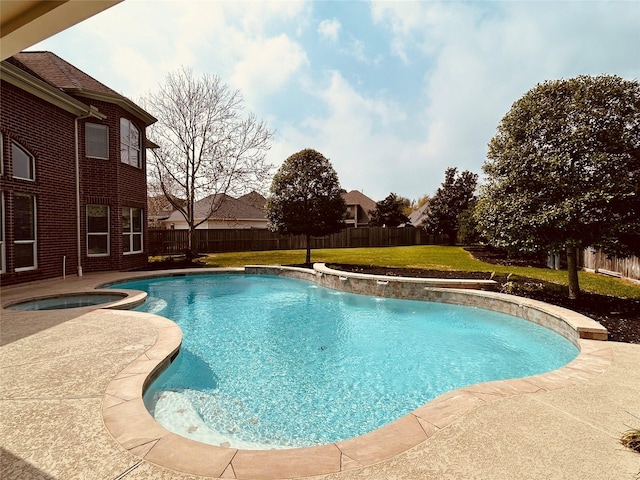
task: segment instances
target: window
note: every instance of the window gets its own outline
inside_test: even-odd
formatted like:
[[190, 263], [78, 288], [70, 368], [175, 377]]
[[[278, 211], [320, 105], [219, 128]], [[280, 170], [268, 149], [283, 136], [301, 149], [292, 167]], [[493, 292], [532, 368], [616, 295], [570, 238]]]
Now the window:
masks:
[[137, 208], [123, 207], [122, 213], [123, 235], [123, 253], [135, 253], [142, 252], [143, 248], [143, 241], [142, 237], [143, 227], [143, 216], [142, 209]]
[[86, 209], [87, 219], [87, 254], [89, 257], [104, 256], [109, 256], [109, 207], [106, 205], [87, 205]]
[[350, 206], [348, 206], [346, 210], [346, 218], [349, 219], [354, 219], [355, 217], [352, 211], [352, 207]]
[[31, 180], [35, 180], [35, 161], [34, 157], [18, 144], [16, 142], [12, 142], [13, 177], [16, 178]]
[[85, 152], [87, 157], [101, 159], [109, 159], [108, 150], [108, 127], [105, 125], [90, 123], [85, 123]]
[[140, 168], [141, 167], [140, 156], [140, 135], [139, 131], [131, 121], [127, 119], [121, 118], [120, 123], [120, 139], [121, 162]]
[[14, 239], [15, 271], [28, 270], [37, 268], [36, 214], [36, 203], [34, 195], [16, 193], [14, 196]]
[[0, 273], [5, 273], [6, 269], [5, 254], [5, 220], [4, 197], [4, 192], [0, 192]]

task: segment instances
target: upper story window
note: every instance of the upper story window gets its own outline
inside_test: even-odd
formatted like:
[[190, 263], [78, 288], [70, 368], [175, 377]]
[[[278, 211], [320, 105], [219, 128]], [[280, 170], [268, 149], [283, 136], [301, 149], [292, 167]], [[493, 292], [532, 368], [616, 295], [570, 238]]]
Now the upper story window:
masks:
[[11, 142], [12, 153], [13, 177], [28, 180], [35, 180], [35, 158], [16, 142]]
[[108, 127], [105, 125], [90, 123], [85, 123], [85, 151], [87, 158], [108, 159], [109, 157]]
[[346, 217], [344, 218], [351, 219], [355, 218], [354, 211], [353, 213], [353, 208], [350, 206], [348, 206], [346, 210]]
[[141, 167], [140, 150], [140, 133], [136, 126], [129, 120], [121, 117], [120, 122], [120, 146], [121, 162], [140, 168]]

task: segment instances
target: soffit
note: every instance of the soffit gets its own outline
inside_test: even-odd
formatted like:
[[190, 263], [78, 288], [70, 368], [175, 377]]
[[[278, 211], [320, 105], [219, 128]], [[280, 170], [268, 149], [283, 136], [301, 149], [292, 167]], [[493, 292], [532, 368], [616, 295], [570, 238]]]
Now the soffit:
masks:
[[94, 0], [90, 1], [80, 0], [3, 0], [0, 4], [0, 60], [3, 60], [98, 13], [122, 1], [123, 0]]

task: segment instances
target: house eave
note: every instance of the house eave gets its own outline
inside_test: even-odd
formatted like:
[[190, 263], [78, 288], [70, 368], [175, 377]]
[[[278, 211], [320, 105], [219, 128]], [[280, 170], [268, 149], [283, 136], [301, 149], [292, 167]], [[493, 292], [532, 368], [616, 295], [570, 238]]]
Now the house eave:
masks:
[[5, 81], [76, 116], [84, 116], [88, 115], [105, 120], [105, 115], [101, 113], [95, 108], [80, 101], [53, 87], [47, 83], [35, 77], [15, 66], [7, 62], [0, 62], [0, 78]]
[[2, 13], [0, 21], [0, 59], [4, 60], [37, 43], [121, 2], [123, 0], [33, 0], [7, 1], [3, 0], [0, 9]]
[[151, 140], [147, 138], [145, 140], [145, 148], [150, 149], [156, 149], [160, 148], [160, 146]]
[[146, 126], [151, 125], [157, 121], [155, 117], [127, 98], [118, 94], [113, 94], [101, 92], [97, 92], [80, 88], [73, 88], [71, 89], [65, 89], [65, 92], [72, 95], [79, 96], [90, 99], [97, 100], [118, 105], [122, 108], [138, 118], [144, 121]]

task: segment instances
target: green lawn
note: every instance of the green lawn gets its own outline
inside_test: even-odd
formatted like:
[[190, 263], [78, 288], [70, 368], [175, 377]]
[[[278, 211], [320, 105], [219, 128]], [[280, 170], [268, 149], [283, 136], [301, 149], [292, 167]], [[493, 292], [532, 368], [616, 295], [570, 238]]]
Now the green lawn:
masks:
[[[548, 269], [521, 267], [505, 267], [486, 263], [475, 259], [461, 247], [435, 246], [412, 246], [405, 247], [334, 249], [322, 249], [312, 250], [312, 262], [338, 263], [445, 270], [480, 271], [513, 274], [543, 280], [562, 285], [567, 285], [567, 271], [556, 271]], [[288, 250], [283, 251], [249, 252], [214, 254], [209, 255], [203, 259], [210, 267], [230, 267], [254, 264], [299, 264], [305, 261], [305, 250]], [[640, 298], [640, 286], [616, 278], [579, 271], [580, 286], [583, 291], [628, 298]]]

